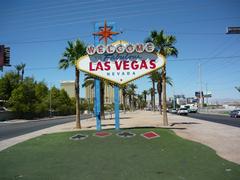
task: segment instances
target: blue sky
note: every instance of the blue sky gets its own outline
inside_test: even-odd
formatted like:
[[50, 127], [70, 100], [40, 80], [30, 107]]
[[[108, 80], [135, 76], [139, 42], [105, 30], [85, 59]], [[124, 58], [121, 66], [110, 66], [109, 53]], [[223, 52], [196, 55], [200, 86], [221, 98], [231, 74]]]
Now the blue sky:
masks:
[[[67, 0], [50, 1], [38, 0], [11, 0], [7, 1], [1, 1], [1, 15], [0, 44], [4, 44], [11, 47], [11, 64], [15, 65], [22, 62], [27, 64], [25, 72], [27, 76], [33, 76], [38, 80], [42, 80], [58, 87], [61, 80], [74, 80], [74, 68], [64, 71], [58, 69], [58, 62], [67, 44], [67, 40], [73, 40], [79, 38], [89, 44], [93, 44], [93, 36], [90, 34], [93, 32], [94, 24], [103, 20], [114, 21], [117, 26], [117, 30], [124, 32], [116, 38], [134, 43], [143, 41], [149, 35], [150, 31], [155, 30], [159, 31], [163, 29], [168, 34], [175, 35], [177, 39], [176, 47], [178, 48], [179, 54], [178, 58], [168, 58], [167, 65], [167, 74], [174, 80], [174, 88], [175, 94], [184, 94], [187, 96], [194, 96], [194, 92], [200, 89], [198, 70], [199, 63], [201, 63], [202, 85], [203, 90], [207, 89], [212, 92], [214, 98], [227, 98], [240, 99], [240, 94], [233, 88], [240, 85], [240, 35], [226, 35], [225, 32], [227, 26], [240, 26], [240, 1], [236, 0], [204, 0], [200, 1], [188, 0], [133, 0], [129, 1], [125, 0], [120, 1], [106, 0]], [[151, 84], [147, 76], [135, 81], [138, 86], [138, 92], [151, 88]], [[173, 88], [168, 87], [168, 94], [170, 97], [173, 93]], [[5, 68], [2, 74], [8, 70], [15, 68]], [[81, 82], [83, 82], [84, 75], [81, 73]], [[81, 90], [81, 96], [84, 96], [84, 90]]]

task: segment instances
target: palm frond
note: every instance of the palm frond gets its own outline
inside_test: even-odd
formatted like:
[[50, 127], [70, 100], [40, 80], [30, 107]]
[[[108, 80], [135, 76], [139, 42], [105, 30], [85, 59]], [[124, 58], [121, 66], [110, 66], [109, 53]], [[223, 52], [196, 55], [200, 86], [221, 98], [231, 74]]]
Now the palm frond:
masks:
[[59, 69], [64, 69], [64, 70], [68, 68], [69, 66], [69, 61], [66, 59], [61, 59], [59, 62]]
[[89, 79], [85, 81], [84, 82], [82, 85], [82, 87], [86, 87], [91, 86], [92, 89], [94, 86], [94, 80], [93, 79]]
[[166, 79], [166, 83], [171, 86], [173, 86], [173, 81], [171, 77], [167, 76]]

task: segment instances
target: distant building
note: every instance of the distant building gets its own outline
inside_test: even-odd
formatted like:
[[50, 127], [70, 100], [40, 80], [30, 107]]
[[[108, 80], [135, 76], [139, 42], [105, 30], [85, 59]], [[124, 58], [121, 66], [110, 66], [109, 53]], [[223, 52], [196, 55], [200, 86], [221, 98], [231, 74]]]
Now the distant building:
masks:
[[61, 89], [64, 89], [66, 91], [70, 98], [75, 97], [75, 81], [61, 81], [60, 83]]
[[187, 100], [184, 95], [174, 95], [174, 99], [175, 97], [176, 104], [180, 105], [184, 105], [187, 104]]
[[[60, 83], [61, 89], [64, 89], [70, 97], [75, 97], [75, 81], [61, 81]], [[113, 86], [107, 85], [105, 85], [104, 102], [106, 104], [110, 104], [114, 103], [114, 90]], [[85, 87], [85, 99], [92, 103], [94, 102], [94, 87], [93, 89], [91, 85]], [[120, 89], [119, 94], [120, 98], [119, 100], [121, 105], [123, 102], [122, 90]], [[128, 99], [126, 96], [126, 104], [128, 104]]]
[[193, 104], [197, 102], [198, 100], [196, 98], [192, 97], [188, 97], [187, 100], [187, 104]]
[[[104, 94], [104, 103], [106, 104], [110, 104], [114, 103], [114, 89], [113, 87], [109, 85], [105, 85]], [[93, 89], [91, 85], [85, 87], [85, 96], [88, 101], [89, 99], [89, 102], [93, 103], [94, 101], [94, 87]], [[120, 98], [119, 100], [121, 105], [123, 102], [122, 90], [120, 89], [119, 94]]]

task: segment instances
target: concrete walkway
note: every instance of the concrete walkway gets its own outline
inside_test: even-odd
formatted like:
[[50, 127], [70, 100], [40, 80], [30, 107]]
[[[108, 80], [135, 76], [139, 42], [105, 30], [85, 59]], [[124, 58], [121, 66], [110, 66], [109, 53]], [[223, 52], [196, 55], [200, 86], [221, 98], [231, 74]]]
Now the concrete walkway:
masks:
[[[216, 151], [218, 155], [230, 161], [240, 164], [240, 128], [230, 126], [196, 119], [185, 116], [181, 116], [170, 114], [168, 114], [169, 122], [169, 126], [164, 128], [171, 129], [178, 135], [184, 138], [204, 144], [210, 147]], [[162, 118], [159, 114], [159, 112], [139, 111], [129, 112], [125, 114], [121, 114], [120, 125], [121, 128], [138, 127], [162, 127]], [[9, 139], [0, 141], [0, 151], [5, 149], [16, 144], [40, 135], [58, 132], [74, 131], [75, 122], [71, 122], [69, 123], [63, 124], [37, 131], [27, 134]], [[96, 119], [93, 118], [82, 121], [82, 129], [85, 130], [95, 129], [95, 120]], [[104, 129], [114, 128], [114, 119], [107, 116], [106, 120], [101, 121]]]

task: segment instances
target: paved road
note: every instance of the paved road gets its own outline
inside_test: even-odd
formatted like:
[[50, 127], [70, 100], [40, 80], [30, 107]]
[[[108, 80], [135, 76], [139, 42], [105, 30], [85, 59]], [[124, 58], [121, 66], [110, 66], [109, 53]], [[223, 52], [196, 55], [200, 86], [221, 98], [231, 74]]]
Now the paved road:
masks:
[[[0, 123], [0, 141], [6, 139], [14, 137], [28, 133], [39, 130], [47, 128], [53, 126], [65, 123], [74, 121], [75, 120], [75, 116], [66, 116], [68, 117], [64, 117], [56, 119], [43, 120], [31, 121], [19, 123]], [[92, 117], [91, 115], [81, 115], [81, 120], [86, 119]]]
[[240, 127], [240, 118], [232, 118], [228, 116], [220, 115], [207, 114], [193, 113], [189, 113], [188, 116], [195, 118], [204, 120], [214, 122], [228, 125], [236, 127]]

